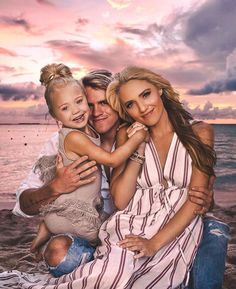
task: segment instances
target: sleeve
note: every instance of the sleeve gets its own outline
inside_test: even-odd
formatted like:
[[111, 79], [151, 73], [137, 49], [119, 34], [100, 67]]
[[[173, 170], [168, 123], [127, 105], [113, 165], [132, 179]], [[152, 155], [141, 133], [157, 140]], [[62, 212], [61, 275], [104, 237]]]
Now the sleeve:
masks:
[[[35, 165], [35, 163], [27, 177], [22, 182], [18, 188], [16, 192], [16, 203], [14, 208], [13, 209], [13, 214], [20, 216], [27, 217], [31, 217], [33, 216], [26, 215], [20, 208], [20, 206], [19, 199], [22, 192], [28, 189], [35, 188], [39, 188], [45, 184], [40, 179], [40, 175], [36, 173], [34, 169]], [[42, 156], [46, 156], [55, 155], [58, 153], [58, 148], [59, 138], [58, 131], [51, 136], [51, 137], [44, 145], [39, 155], [37, 160], [39, 160]]]

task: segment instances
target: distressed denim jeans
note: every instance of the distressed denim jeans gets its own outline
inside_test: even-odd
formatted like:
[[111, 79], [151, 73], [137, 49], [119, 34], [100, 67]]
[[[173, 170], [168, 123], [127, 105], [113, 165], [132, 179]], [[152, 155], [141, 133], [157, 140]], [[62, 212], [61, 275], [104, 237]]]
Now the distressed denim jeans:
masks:
[[68, 234], [66, 234], [67, 236], [71, 238], [72, 242], [70, 247], [69, 248], [67, 254], [64, 258], [58, 265], [54, 267], [47, 265], [48, 267], [49, 272], [55, 277], [59, 277], [65, 274], [67, 274], [71, 272], [77, 267], [92, 260], [93, 260], [93, 256], [95, 249], [94, 247], [90, 245], [88, 241], [83, 239], [79, 237], [75, 237]]
[[206, 216], [203, 220], [204, 226], [203, 233], [203, 237], [199, 247], [190, 275], [189, 285], [184, 289], [221, 289], [223, 281], [224, 275], [225, 265], [225, 261], [227, 253], [227, 246], [229, 238], [229, 226], [226, 224], [218, 220]]

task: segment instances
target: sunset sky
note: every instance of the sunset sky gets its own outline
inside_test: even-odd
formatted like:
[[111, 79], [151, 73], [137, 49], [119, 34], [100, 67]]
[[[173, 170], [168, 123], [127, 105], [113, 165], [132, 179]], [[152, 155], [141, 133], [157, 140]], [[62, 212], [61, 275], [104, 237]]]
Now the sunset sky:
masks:
[[172, 85], [179, 91], [182, 100], [188, 110], [198, 119], [206, 119], [212, 122], [229, 123], [236, 123], [236, 0], [230, 0], [117, 0], [9, 0], [5, 1], [0, 0], [0, 123], [35, 122], [42, 122], [47, 111], [43, 96], [43, 89], [38, 81], [40, 69], [46, 64], [54, 62], [63, 62], [71, 68], [75, 77], [80, 77], [92, 69], [104, 68], [117, 72], [127, 65], [137, 65], [152, 69], [171, 81]]

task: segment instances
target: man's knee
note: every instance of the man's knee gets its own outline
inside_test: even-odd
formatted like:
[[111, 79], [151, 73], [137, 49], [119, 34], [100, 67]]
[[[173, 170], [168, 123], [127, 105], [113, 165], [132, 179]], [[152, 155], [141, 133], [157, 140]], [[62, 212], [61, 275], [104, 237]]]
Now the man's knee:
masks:
[[48, 265], [54, 267], [58, 265], [63, 259], [66, 255], [70, 246], [71, 246], [72, 241], [70, 237], [66, 236], [59, 236], [52, 238], [49, 242], [45, 250], [44, 255], [45, 260]]

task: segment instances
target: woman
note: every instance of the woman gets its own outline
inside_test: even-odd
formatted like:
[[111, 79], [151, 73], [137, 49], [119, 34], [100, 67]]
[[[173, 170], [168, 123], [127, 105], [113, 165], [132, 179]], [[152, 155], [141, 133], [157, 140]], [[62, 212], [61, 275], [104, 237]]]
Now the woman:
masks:
[[[195, 216], [195, 210], [199, 210], [198, 205], [191, 204], [187, 199], [188, 188], [195, 185], [207, 187], [209, 175], [214, 174], [213, 167], [215, 160], [215, 156], [212, 146], [213, 133], [210, 127], [206, 126], [202, 129], [193, 132], [190, 123], [191, 117], [182, 107], [175, 92], [169, 82], [153, 72], [140, 68], [130, 67], [115, 76], [114, 80], [108, 87], [108, 99], [113, 108], [117, 110], [122, 118], [131, 122], [137, 121], [149, 127], [150, 139], [146, 139], [147, 143], [141, 144], [136, 152], [131, 156], [130, 161], [116, 169], [112, 181], [112, 192], [116, 206], [121, 210], [112, 216], [101, 226], [99, 234], [101, 245], [97, 249], [94, 261], [79, 267], [70, 274], [57, 278], [52, 278], [41, 280], [28, 275], [21, 275], [17, 272], [12, 272], [16, 277], [16, 282], [20, 282], [22, 288], [46, 288], [103, 288], [176, 288], [181, 285], [184, 279], [187, 283], [187, 276], [201, 238], [202, 228], [201, 218]], [[119, 130], [117, 142], [118, 146], [122, 145], [140, 126], [136, 123], [126, 131], [125, 127]]]

